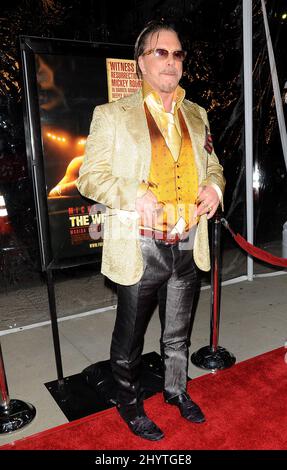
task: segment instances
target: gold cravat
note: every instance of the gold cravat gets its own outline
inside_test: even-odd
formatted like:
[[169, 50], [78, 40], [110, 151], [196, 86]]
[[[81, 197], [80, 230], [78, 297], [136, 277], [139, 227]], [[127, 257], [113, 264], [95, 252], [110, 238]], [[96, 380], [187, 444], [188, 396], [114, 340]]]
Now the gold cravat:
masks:
[[174, 160], [177, 161], [180, 151], [181, 143], [181, 139], [179, 123], [177, 124], [175, 121], [177, 110], [175, 110], [175, 102], [173, 108], [176, 112], [165, 112], [162, 102], [156, 100], [155, 96], [151, 92], [146, 99], [146, 103], [162, 134], [170, 150]]
[[177, 161], [180, 152], [181, 142], [181, 137], [179, 133], [175, 124], [174, 115], [175, 114], [166, 112], [160, 116], [160, 120], [161, 120], [163, 124], [162, 129], [162, 133], [165, 139], [166, 143], [170, 150], [174, 160]]

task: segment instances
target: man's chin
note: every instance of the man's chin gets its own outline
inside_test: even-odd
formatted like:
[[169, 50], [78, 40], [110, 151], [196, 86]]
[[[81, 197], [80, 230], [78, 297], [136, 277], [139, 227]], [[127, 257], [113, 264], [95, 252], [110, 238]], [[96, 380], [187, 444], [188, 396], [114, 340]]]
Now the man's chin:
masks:
[[161, 85], [161, 91], [165, 93], [170, 93], [174, 92], [178, 85], [178, 82], [174, 82], [172, 83], [165, 83]]

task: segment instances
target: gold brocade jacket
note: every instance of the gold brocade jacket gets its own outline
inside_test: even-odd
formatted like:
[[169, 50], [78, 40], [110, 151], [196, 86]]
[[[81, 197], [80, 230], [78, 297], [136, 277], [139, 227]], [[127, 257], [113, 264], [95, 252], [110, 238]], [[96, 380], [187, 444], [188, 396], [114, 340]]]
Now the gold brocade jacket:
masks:
[[[147, 181], [149, 176], [151, 160], [151, 145], [149, 131], [146, 119], [141, 89], [134, 94], [114, 102], [98, 106], [95, 109], [86, 146], [84, 161], [80, 169], [77, 185], [79, 192], [84, 196], [107, 206], [105, 221], [102, 260], [102, 273], [115, 282], [124, 285], [132, 285], [139, 281], [143, 272], [143, 263], [138, 235], [138, 221], [135, 205], [138, 187], [142, 181]], [[192, 142], [198, 174], [198, 185], [216, 183], [223, 193], [225, 184], [222, 167], [219, 163], [212, 146], [210, 138], [208, 118], [205, 110], [196, 104], [184, 99], [180, 108], [186, 123]], [[194, 243], [194, 261], [202, 271], [208, 271], [210, 267], [207, 218], [205, 214], [200, 217]], [[122, 217], [128, 213], [129, 217]]]

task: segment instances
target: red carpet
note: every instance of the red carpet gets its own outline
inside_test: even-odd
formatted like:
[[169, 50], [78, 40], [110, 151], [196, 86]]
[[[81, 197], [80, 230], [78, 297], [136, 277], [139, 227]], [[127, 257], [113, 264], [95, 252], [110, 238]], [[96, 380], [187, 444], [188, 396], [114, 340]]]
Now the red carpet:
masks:
[[193, 380], [189, 385], [189, 392], [205, 411], [207, 422], [201, 425], [191, 424], [181, 418], [177, 409], [165, 404], [161, 394], [156, 395], [146, 401], [146, 411], [164, 431], [166, 436], [163, 440], [153, 443], [133, 436], [114, 408], [31, 436], [1, 447], [1, 449], [26, 450], [132, 450], [207, 450], [287, 450], [287, 444], [287, 365], [284, 360], [286, 349], [280, 348], [243, 362], [216, 374], [208, 374]]

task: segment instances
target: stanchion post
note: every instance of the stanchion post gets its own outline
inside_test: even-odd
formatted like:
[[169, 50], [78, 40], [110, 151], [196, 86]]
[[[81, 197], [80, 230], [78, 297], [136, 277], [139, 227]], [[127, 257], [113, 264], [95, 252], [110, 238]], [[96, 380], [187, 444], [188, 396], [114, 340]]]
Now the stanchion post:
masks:
[[0, 344], [0, 405], [1, 409], [5, 410], [8, 409], [10, 400], [9, 397], [7, 381], [5, 371], [4, 365], [2, 352], [1, 343]]
[[216, 212], [213, 223], [212, 238], [212, 258], [211, 281], [211, 299], [210, 332], [210, 345], [213, 352], [216, 352], [218, 348], [219, 331], [220, 313], [220, 304], [221, 282], [221, 251], [220, 247], [221, 237], [221, 224], [219, 215]]
[[203, 347], [192, 354], [191, 361], [194, 365], [200, 368], [215, 371], [219, 369], [224, 369], [232, 366], [235, 362], [236, 358], [224, 348], [218, 345], [219, 335], [220, 313], [220, 295], [221, 291], [220, 287], [221, 283], [221, 251], [220, 247], [221, 233], [221, 216], [219, 211], [217, 211], [212, 222], [212, 234], [211, 257], [211, 305], [210, 328], [210, 345]]
[[36, 412], [34, 406], [29, 403], [14, 399], [10, 400], [8, 389], [7, 381], [4, 364], [2, 352], [1, 343], [0, 344], [0, 434], [9, 433], [17, 430], [22, 428], [30, 423], [34, 419]]

